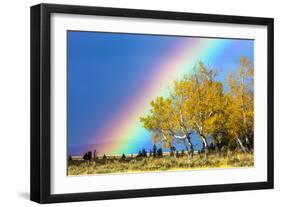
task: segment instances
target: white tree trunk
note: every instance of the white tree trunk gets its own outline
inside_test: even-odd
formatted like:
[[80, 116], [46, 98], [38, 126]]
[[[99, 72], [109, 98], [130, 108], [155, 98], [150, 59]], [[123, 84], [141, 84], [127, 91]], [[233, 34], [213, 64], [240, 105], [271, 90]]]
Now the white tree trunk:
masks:
[[201, 138], [204, 150], [205, 156], [205, 160], [207, 158], [208, 152], [209, 151], [207, 142], [205, 137], [201, 136]]
[[246, 153], [247, 151], [245, 147], [244, 147], [242, 142], [241, 142], [240, 138], [236, 137], [238, 143], [243, 152]]

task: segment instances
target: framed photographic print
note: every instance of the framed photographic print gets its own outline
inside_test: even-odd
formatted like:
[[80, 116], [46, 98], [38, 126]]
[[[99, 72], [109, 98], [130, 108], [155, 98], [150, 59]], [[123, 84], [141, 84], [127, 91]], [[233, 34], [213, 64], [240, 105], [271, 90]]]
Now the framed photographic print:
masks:
[[273, 187], [273, 19], [269, 18], [234, 16], [96, 7], [44, 4], [31, 7], [31, 200], [44, 203], [125, 198], [259, 189], [269, 189]]

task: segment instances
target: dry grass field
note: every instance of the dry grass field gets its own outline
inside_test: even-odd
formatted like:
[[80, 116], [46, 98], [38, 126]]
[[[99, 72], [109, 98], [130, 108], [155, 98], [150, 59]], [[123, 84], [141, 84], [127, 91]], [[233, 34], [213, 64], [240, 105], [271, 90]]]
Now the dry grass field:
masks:
[[250, 167], [254, 167], [254, 157], [252, 153], [229, 153], [225, 155], [209, 154], [207, 160], [203, 154], [195, 154], [192, 160], [189, 160], [187, 156], [178, 156], [180, 157], [166, 155], [162, 157], [131, 157], [131, 156], [124, 158], [107, 158], [105, 159], [99, 158], [95, 160], [86, 161], [88, 160], [72, 160], [68, 161], [68, 175], [72, 176], [75, 175], [100, 174], [117, 173], [147, 172], [171, 171], [176, 170], [208, 169], [213, 168], [231, 168]]

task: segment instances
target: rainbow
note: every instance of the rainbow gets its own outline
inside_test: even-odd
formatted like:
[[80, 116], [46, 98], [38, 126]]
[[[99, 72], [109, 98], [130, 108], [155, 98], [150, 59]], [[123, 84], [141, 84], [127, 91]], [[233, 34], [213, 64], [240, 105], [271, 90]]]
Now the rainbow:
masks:
[[174, 80], [182, 79], [184, 77], [182, 76], [191, 74], [193, 68], [200, 59], [206, 63], [212, 62], [222, 55], [231, 42], [226, 39], [198, 38], [188, 38], [180, 45], [179, 45], [169, 52], [169, 58], [161, 61], [151, 70], [152, 72], [144, 83], [141, 83], [143, 86], [140, 91], [137, 91], [128, 103], [123, 108], [119, 109], [118, 115], [111, 119], [111, 121], [105, 124], [103, 128], [95, 135], [101, 143], [104, 143], [99, 151], [101, 153], [111, 154], [111, 155], [124, 153], [126, 154], [131, 152], [132, 148], [137, 149], [142, 149], [141, 143], [145, 140], [150, 140], [150, 133], [146, 130], [143, 127], [139, 120], [140, 117], [148, 113], [150, 109], [150, 102], [159, 96], [167, 97], [172, 89]]

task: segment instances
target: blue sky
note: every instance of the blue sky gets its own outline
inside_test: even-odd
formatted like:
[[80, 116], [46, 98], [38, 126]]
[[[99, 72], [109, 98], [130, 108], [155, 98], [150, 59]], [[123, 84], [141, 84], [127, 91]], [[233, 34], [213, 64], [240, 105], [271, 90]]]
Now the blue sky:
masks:
[[[99, 138], [92, 135], [99, 130], [118, 113], [118, 109], [125, 105], [129, 100], [135, 98], [136, 93], [148, 77], [154, 67], [158, 62], [169, 58], [169, 51], [178, 46], [188, 37], [146, 35], [103, 33], [91, 32], [68, 31], [67, 36], [68, 86], [68, 98], [67, 102], [68, 112], [67, 122], [68, 142], [68, 148], [72, 149], [76, 147], [99, 143]], [[250, 40], [228, 40], [234, 42], [214, 61], [206, 64], [220, 70], [217, 80], [224, 80], [225, 75], [231, 70], [235, 69], [241, 55], [245, 56], [253, 61], [253, 53], [254, 41]], [[152, 143], [145, 140], [142, 147], [149, 149]], [[197, 143], [196, 147], [200, 148], [201, 144]]]

